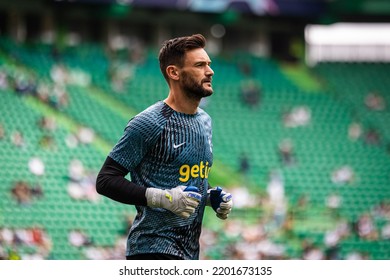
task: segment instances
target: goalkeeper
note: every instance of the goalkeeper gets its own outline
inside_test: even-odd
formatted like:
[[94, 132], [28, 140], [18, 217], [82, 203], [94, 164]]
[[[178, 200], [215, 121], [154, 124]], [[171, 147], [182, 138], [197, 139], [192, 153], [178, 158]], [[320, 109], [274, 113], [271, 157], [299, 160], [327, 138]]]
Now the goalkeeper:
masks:
[[[214, 73], [210, 66], [211, 61], [204, 48], [206, 41], [201, 34], [191, 36], [175, 38], [165, 41], [159, 53], [160, 69], [168, 84], [169, 92], [166, 99], [155, 103], [129, 121], [122, 136], [107, 157], [98, 175], [96, 184], [97, 192], [118, 202], [137, 206], [137, 214], [128, 235], [126, 254], [126, 259], [199, 259], [199, 240], [205, 206], [212, 206], [220, 219], [227, 219], [233, 205], [231, 195], [218, 188], [212, 190], [208, 182], [208, 177], [212, 164], [212, 129], [210, 116], [198, 106], [202, 98], [213, 95], [212, 80]], [[130, 172], [131, 181], [124, 177]]]

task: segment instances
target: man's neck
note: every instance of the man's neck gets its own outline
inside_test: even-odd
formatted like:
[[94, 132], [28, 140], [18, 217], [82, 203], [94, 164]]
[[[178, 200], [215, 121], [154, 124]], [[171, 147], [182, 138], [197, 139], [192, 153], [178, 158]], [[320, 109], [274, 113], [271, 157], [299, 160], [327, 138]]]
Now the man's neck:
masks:
[[184, 94], [176, 94], [171, 91], [170, 90], [168, 97], [163, 101], [174, 110], [181, 113], [190, 114], [194, 114], [197, 112], [200, 101], [201, 100], [196, 100], [187, 98], [182, 95]]

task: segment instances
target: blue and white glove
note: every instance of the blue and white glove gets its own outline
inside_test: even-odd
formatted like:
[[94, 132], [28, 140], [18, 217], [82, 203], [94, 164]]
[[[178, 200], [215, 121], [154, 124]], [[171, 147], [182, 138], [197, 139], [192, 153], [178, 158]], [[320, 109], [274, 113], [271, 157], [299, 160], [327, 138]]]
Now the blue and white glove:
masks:
[[227, 219], [232, 209], [233, 205], [232, 195], [231, 194], [224, 191], [223, 191], [221, 187], [215, 187], [217, 188], [209, 189], [208, 192], [207, 201], [206, 205], [212, 207], [216, 213], [217, 217], [224, 220]]
[[198, 192], [197, 188], [192, 186], [188, 187], [184, 186], [177, 186], [176, 188], [163, 190], [155, 188], [147, 188], [146, 192], [147, 206], [155, 208], [163, 208], [168, 210], [179, 216], [188, 219], [190, 215], [194, 213], [201, 200], [201, 196]]

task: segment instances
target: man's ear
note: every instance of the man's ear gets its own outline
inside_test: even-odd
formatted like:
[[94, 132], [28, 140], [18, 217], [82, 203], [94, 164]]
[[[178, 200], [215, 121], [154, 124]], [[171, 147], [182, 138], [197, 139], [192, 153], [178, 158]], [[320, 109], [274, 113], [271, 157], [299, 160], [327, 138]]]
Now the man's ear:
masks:
[[170, 79], [175, 80], [179, 80], [179, 73], [178, 68], [174, 65], [169, 65], [166, 69], [167, 74]]

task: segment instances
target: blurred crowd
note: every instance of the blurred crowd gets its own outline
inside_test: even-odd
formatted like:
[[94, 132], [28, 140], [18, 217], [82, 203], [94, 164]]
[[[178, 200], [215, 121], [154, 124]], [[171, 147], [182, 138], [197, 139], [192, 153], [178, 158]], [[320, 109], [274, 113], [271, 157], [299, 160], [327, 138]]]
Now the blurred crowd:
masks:
[[[304, 194], [295, 202], [285, 192], [286, 183], [282, 170], [299, 166], [299, 156], [292, 138], [287, 137], [275, 144], [280, 168], [270, 169], [263, 192], [253, 193], [245, 186], [225, 186], [234, 196], [234, 209], [230, 218], [222, 224], [222, 229], [209, 226], [203, 228], [201, 239], [201, 259], [283, 259], [292, 258], [312, 260], [321, 259], [367, 259], [371, 257], [369, 253], [361, 250], [351, 250], [345, 256], [341, 250], [343, 242], [350, 240], [367, 241], [390, 240], [390, 201], [385, 200], [354, 219], [345, 218], [342, 214], [343, 198], [339, 192], [329, 193], [321, 206], [322, 212], [318, 215], [332, 221], [332, 226], [321, 233], [320, 238], [313, 240], [310, 235], [302, 235], [297, 229], [297, 224], [304, 222], [312, 208], [309, 195]], [[58, 111], [62, 111], [71, 106], [71, 99], [67, 90], [67, 85], [89, 86], [92, 81], [91, 75], [85, 70], [71, 68], [60, 62], [60, 54], [56, 53], [56, 62], [50, 69], [50, 81], [44, 81], [26, 72], [0, 66], [0, 90], [11, 90], [19, 96], [32, 96]], [[0, 259], [42, 259], [51, 258], [52, 240], [41, 226], [29, 228], [18, 228], [0, 227]], [[87, 233], [81, 228], [74, 228], [68, 232], [68, 244], [80, 248], [85, 259], [123, 259], [127, 232], [132, 222], [133, 216], [125, 218], [122, 232], [115, 237], [114, 245], [101, 246]], [[35, 201], [44, 199], [45, 193], [43, 181], [47, 171], [44, 161], [39, 156], [33, 155], [26, 164], [31, 174], [31, 180], [17, 180], [8, 188], [18, 207], [32, 207]], [[96, 170], [88, 169], [80, 158], [74, 157], [68, 163], [66, 192], [74, 200], [95, 203], [100, 201], [95, 189]], [[127, 83], [131, 82], [135, 72], [136, 63], [142, 63], [144, 57], [140, 47], [132, 53], [131, 59], [123, 61], [120, 53], [112, 52], [107, 77], [114, 93], [123, 93]], [[243, 104], [251, 110], [260, 110], [262, 103], [263, 88], [260, 81], [252, 79], [252, 70], [249, 65], [239, 65], [244, 77], [238, 94]], [[361, 142], [367, 145], [379, 145], [384, 144], [382, 133], [376, 126], [364, 124], [358, 118], [349, 125], [345, 135], [352, 143]], [[289, 129], [309, 127], [313, 122], [311, 107], [304, 104], [289, 108], [281, 113], [280, 120], [284, 128]], [[42, 134], [37, 147], [44, 150], [55, 150], [58, 145], [55, 136], [58, 125], [55, 118], [43, 115], [35, 126]], [[328, 181], [336, 186], [352, 186], [359, 181], [359, 175], [352, 165], [347, 162], [338, 166], [333, 166]], [[65, 143], [69, 149], [92, 143], [96, 137], [94, 129], [81, 125], [76, 131], [67, 135]], [[21, 130], [8, 131], [0, 121], [0, 141], [10, 141], [16, 149], [24, 149], [31, 144]], [[378, 91], [367, 92], [366, 98], [362, 102], [369, 111], [387, 111], [386, 101]], [[241, 153], [239, 160], [239, 172], [248, 178], [254, 171], [249, 153]]]
[[50, 253], [53, 245], [51, 239], [44, 229], [40, 226], [36, 226], [29, 228], [18, 228], [0, 227], [0, 260], [18, 260], [22, 259], [27, 260], [42, 260], [50, 258]]

